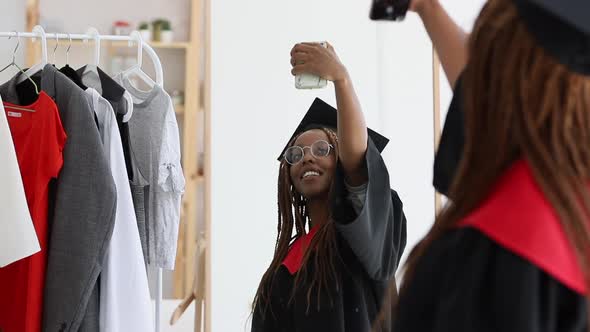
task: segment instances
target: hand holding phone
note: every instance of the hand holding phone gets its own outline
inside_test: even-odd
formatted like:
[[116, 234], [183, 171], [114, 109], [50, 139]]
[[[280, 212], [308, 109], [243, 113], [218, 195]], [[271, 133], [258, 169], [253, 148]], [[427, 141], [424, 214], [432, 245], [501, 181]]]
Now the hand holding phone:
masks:
[[[298, 89], [318, 89], [323, 88], [327, 86], [327, 80], [319, 76], [312, 74], [308, 73], [304, 73], [295, 76], [295, 87]], [[319, 44], [326, 48], [327, 48], [327, 42], [320, 42]]]

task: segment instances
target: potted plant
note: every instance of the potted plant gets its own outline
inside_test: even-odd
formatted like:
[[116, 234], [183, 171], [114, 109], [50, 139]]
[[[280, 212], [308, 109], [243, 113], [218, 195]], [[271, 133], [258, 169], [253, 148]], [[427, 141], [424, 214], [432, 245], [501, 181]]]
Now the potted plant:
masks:
[[141, 22], [138, 27], [138, 29], [143, 40], [147, 42], [150, 42], [152, 39], [152, 33], [150, 29], [149, 24], [146, 22]]
[[172, 43], [173, 41], [174, 35], [172, 30], [170, 21], [166, 20], [162, 20], [160, 23], [160, 41], [164, 43]]
[[162, 19], [155, 19], [157, 20], [152, 21], [152, 25], [153, 37], [154, 41], [158, 42], [161, 41], [161, 31]]

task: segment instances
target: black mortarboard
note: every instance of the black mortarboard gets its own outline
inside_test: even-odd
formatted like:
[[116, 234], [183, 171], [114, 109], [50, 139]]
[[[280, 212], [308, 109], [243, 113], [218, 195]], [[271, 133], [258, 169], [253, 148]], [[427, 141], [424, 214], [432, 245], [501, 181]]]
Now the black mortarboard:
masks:
[[514, 0], [521, 17], [540, 46], [545, 49], [547, 53], [554, 57], [561, 63], [574, 72], [585, 75], [590, 75], [590, 0]]
[[[337, 129], [337, 110], [333, 107], [322, 100], [318, 98], [316, 98], [289, 140], [278, 158], [279, 161], [281, 161], [285, 152], [288, 147], [288, 145], [295, 137], [308, 130], [315, 129], [326, 128]], [[390, 140], [369, 128], [368, 130], [368, 134], [379, 151], [381, 153]]]

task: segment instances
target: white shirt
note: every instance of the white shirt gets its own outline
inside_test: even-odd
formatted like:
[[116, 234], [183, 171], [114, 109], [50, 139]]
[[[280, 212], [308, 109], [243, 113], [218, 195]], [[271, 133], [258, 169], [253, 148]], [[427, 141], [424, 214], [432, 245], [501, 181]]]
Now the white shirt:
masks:
[[122, 144], [115, 114], [109, 102], [100, 96], [96, 90], [90, 88], [85, 91], [92, 97], [92, 106], [98, 119], [100, 135], [111, 169], [117, 192], [117, 204], [114, 229], [101, 274], [100, 311], [100, 331], [109, 332], [123, 332], [136, 331], [149, 332], [154, 330], [154, 324], [147, 275], [127, 173]]
[[14, 146], [4, 107], [0, 97], [0, 155], [2, 159], [0, 167], [0, 267], [3, 267], [16, 261], [41, 251], [38, 240], [30, 215]]

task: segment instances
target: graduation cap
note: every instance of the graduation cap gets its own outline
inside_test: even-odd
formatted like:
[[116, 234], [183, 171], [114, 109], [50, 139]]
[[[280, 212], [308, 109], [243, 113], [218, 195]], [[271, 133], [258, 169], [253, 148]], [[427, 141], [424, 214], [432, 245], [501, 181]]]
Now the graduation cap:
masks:
[[564, 65], [574, 72], [584, 75], [590, 75], [590, 0], [514, 0], [520, 15], [539, 45], [543, 48], [560, 63]]
[[[337, 110], [319, 98], [316, 98], [289, 140], [279, 156], [277, 160], [281, 161], [286, 150], [290, 142], [296, 137], [302, 133], [312, 129], [319, 129], [324, 128], [337, 129]], [[390, 140], [369, 128], [368, 130], [368, 134], [377, 148], [379, 152], [382, 152]]]

